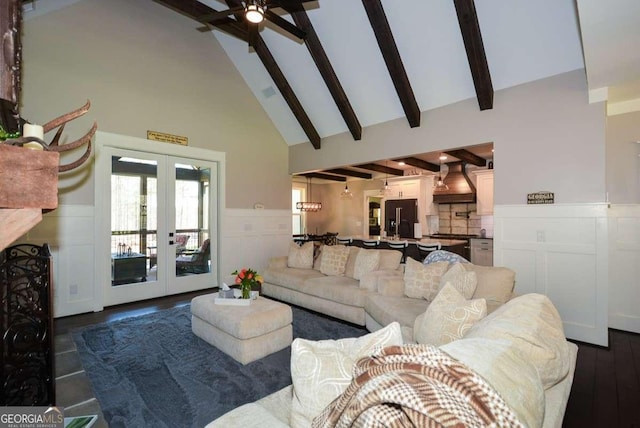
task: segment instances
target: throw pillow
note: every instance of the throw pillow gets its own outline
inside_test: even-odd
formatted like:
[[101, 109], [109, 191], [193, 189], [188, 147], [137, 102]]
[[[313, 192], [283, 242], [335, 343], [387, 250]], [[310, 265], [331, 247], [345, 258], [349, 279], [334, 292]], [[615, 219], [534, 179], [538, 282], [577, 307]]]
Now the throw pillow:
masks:
[[293, 268], [311, 269], [313, 266], [314, 246], [312, 241], [305, 243], [301, 246], [291, 241], [288, 256], [288, 267]]
[[433, 300], [439, 289], [440, 281], [442, 276], [446, 271], [449, 265], [448, 262], [442, 262], [425, 265], [411, 258], [407, 258], [405, 267], [404, 278], [404, 293], [407, 297], [414, 298], [423, 298], [430, 301]]
[[291, 427], [310, 427], [314, 418], [328, 405], [346, 389], [352, 380], [352, 367], [357, 360], [363, 357], [369, 356], [379, 347], [402, 345], [401, 329], [399, 323], [395, 322], [377, 331], [358, 338], [350, 338], [335, 340], [312, 341], [298, 338], [293, 341], [291, 348], [291, 373], [293, 388], [293, 393], [291, 415]]
[[477, 286], [477, 276], [475, 272], [467, 272], [462, 263], [455, 263], [442, 277], [440, 283], [441, 287], [448, 282], [462, 294], [467, 300], [472, 298]]
[[445, 250], [437, 250], [428, 254], [422, 263], [427, 264], [437, 262], [446, 261], [451, 264], [456, 263], [469, 263], [469, 261], [463, 257], [455, 253], [450, 252]]
[[476, 322], [485, 317], [487, 312], [485, 299], [467, 300], [451, 284], [447, 283], [428, 307], [423, 317], [417, 317], [414, 327], [414, 338], [417, 343], [438, 346], [460, 339], [467, 333]]
[[365, 251], [365, 250], [355, 246], [349, 246], [350, 250], [345, 269], [344, 275], [350, 278], [354, 278], [355, 280], [354, 273], [356, 260], [358, 255], [360, 251]]
[[380, 260], [380, 255], [379, 251], [375, 250], [361, 250], [358, 254], [356, 258], [354, 270], [354, 274], [353, 278], [359, 281], [364, 273], [372, 272], [378, 269], [379, 264]]
[[347, 262], [350, 250], [350, 247], [339, 245], [335, 245], [333, 246], [324, 246], [320, 268], [321, 273], [328, 276], [340, 276], [344, 275]]

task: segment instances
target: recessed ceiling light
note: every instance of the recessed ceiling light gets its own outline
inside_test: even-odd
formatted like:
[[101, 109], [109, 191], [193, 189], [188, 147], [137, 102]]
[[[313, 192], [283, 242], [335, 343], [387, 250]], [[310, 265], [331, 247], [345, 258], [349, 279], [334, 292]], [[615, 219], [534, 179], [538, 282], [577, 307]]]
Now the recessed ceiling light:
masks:
[[439, 158], [439, 160], [446, 160], [447, 158], [447, 156], [443, 155], [442, 154]]
[[400, 161], [399, 160], [398, 165], [403, 166], [405, 165], [405, 162], [404, 161]]

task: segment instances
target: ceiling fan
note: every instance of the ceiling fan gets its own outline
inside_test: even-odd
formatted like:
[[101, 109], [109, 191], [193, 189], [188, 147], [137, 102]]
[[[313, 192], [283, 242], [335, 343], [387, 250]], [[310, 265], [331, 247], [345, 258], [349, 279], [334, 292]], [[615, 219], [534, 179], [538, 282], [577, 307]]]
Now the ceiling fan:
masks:
[[249, 42], [251, 45], [257, 35], [258, 29], [258, 25], [266, 19], [291, 34], [300, 39], [306, 39], [306, 33], [295, 25], [291, 23], [273, 11], [273, 9], [280, 8], [289, 11], [302, 8], [302, 3], [318, 0], [234, 0], [226, 2], [232, 7], [226, 10], [216, 12], [198, 17], [199, 22], [207, 24], [207, 26], [199, 30], [209, 31], [211, 25], [228, 20], [230, 15], [234, 15], [238, 21], [244, 20], [247, 24], [249, 32]]

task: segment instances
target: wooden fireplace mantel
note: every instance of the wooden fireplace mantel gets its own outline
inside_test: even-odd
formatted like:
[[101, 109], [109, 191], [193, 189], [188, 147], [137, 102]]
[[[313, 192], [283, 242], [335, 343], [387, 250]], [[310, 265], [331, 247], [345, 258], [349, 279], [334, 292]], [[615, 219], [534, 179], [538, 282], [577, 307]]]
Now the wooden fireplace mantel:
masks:
[[42, 220], [42, 209], [38, 208], [21, 208], [19, 209], [0, 209], [0, 240], [0, 251], [4, 249], [27, 232]]

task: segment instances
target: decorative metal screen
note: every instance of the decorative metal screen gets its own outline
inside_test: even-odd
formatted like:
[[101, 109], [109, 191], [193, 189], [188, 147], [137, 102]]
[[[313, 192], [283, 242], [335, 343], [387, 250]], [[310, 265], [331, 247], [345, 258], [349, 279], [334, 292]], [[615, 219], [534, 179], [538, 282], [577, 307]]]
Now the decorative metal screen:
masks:
[[0, 405], [40, 406], [55, 405], [53, 330], [51, 275], [51, 256], [48, 245], [38, 246], [24, 244], [7, 248], [0, 255], [0, 281], [1, 291], [0, 320], [2, 332], [2, 346], [1, 361], [2, 373], [0, 393]]

